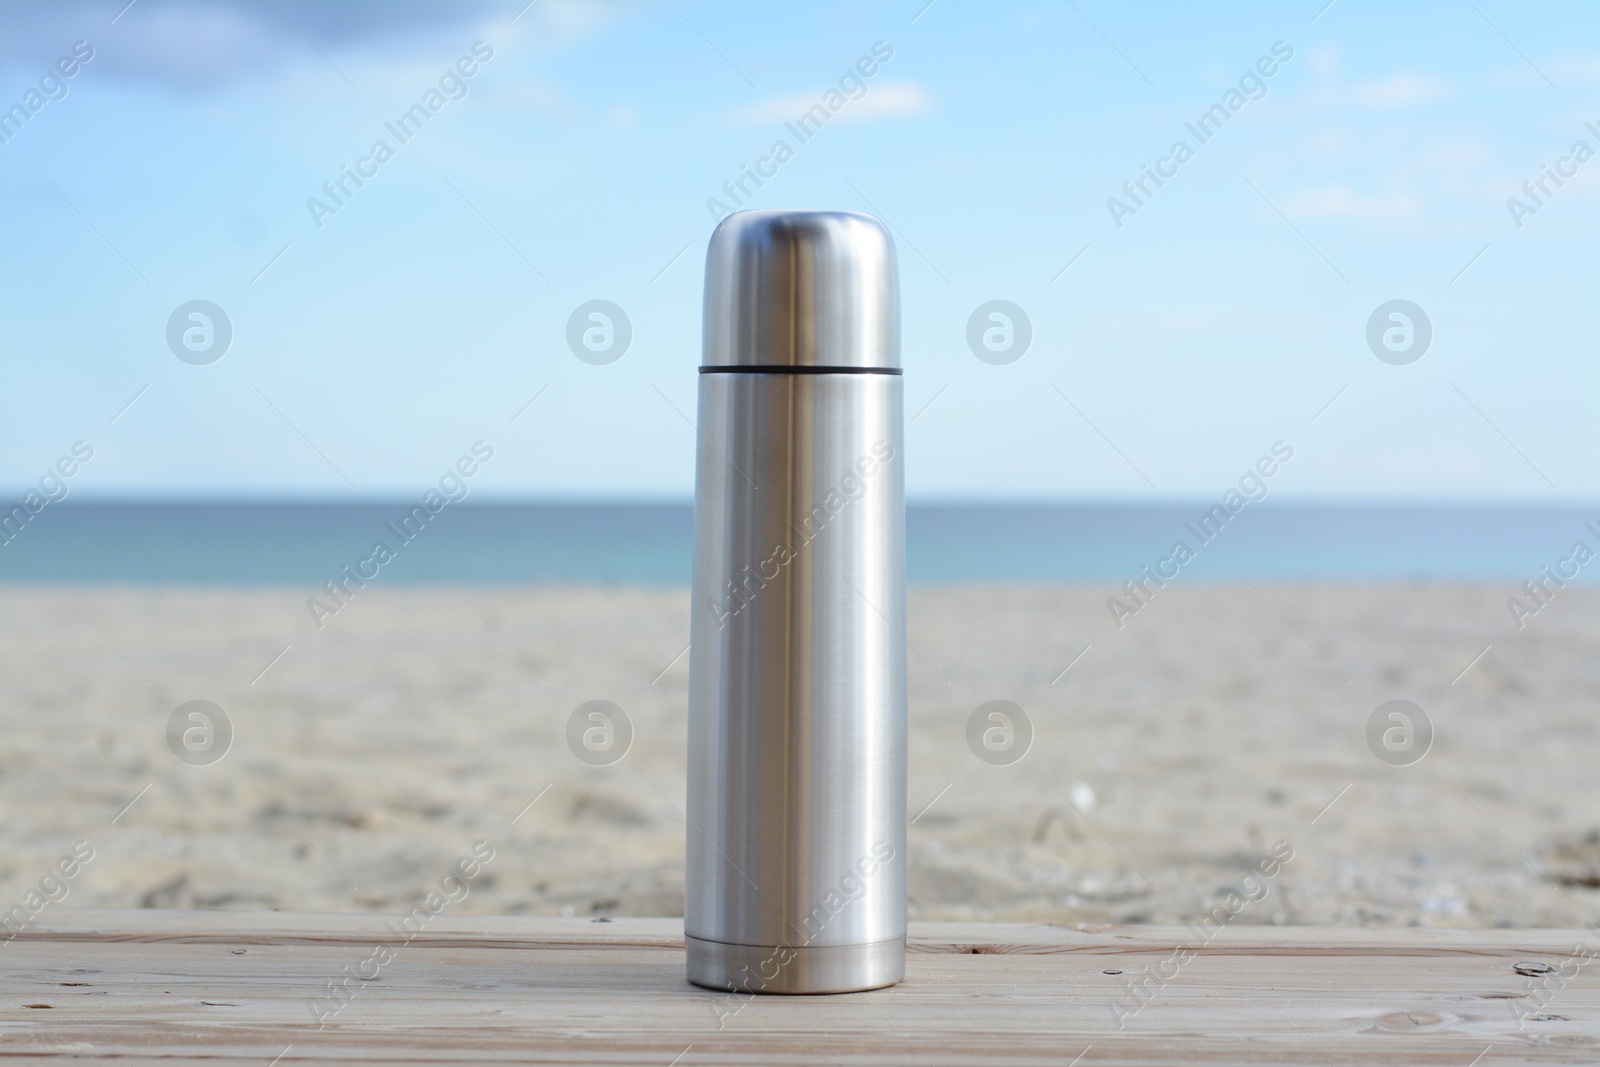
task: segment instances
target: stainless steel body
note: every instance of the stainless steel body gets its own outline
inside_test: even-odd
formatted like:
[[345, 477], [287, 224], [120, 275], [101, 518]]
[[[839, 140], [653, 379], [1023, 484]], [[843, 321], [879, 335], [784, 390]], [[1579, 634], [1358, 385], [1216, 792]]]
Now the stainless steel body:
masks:
[[905, 920], [906, 695], [902, 396], [898, 348], [898, 304], [892, 244], [877, 220], [849, 213], [751, 212], [729, 217], [713, 238], [707, 269], [706, 354], [700, 380], [691, 665], [685, 930], [690, 981], [713, 988], [786, 993], [838, 992], [889, 985], [903, 977]]

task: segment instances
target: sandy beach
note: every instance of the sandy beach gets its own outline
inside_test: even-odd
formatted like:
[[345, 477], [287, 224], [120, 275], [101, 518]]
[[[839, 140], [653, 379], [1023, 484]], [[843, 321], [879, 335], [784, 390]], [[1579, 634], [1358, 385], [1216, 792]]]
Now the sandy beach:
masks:
[[[1498, 586], [1195, 585], [1169, 588], [1118, 631], [1106, 611], [1107, 586], [914, 588], [910, 602], [910, 906], [913, 919], [1184, 922], [1206, 915], [1276, 848], [1291, 855], [1235, 921], [1380, 926], [1576, 926], [1600, 920], [1600, 723], [1600, 592], [1570, 588], [1518, 631]], [[687, 592], [675, 590], [533, 587], [373, 586], [316, 630], [301, 587], [141, 587], [14, 585], [0, 590], [0, 901], [11, 908], [81, 841], [93, 852], [50, 905], [405, 912], [481, 839], [494, 851], [455, 913], [681, 916], [686, 688]], [[612, 766], [588, 766], [567, 747], [568, 716], [591, 699], [613, 700], [632, 720], [632, 749]], [[168, 749], [168, 719], [179, 705], [200, 698], [224, 708], [235, 734], [227, 755], [206, 767], [184, 764]], [[1026, 710], [1035, 738], [1019, 762], [990, 766], [968, 749], [967, 719], [980, 704], [1000, 698]], [[1413, 700], [1432, 722], [1432, 748], [1409, 766], [1385, 764], [1367, 746], [1368, 717], [1389, 699]]]

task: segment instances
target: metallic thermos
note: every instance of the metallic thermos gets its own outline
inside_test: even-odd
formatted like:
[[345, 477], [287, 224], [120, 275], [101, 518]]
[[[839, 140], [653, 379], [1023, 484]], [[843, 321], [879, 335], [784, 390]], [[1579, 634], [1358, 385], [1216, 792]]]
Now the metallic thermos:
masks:
[[688, 744], [686, 914], [687, 971], [691, 983], [742, 993], [833, 993], [884, 987], [903, 978], [905, 953], [906, 713], [903, 414], [896, 256], [888, 230], [871, 215], [833, 211], [745, 211], [726, 217], [711, 237], [706, 264], [703, 363], [700, 367]]

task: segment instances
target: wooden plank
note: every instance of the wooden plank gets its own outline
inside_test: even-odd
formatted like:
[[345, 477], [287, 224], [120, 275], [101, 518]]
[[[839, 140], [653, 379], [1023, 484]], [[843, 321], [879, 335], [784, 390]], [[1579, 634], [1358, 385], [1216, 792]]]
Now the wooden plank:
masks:
[[[409, 942], [382, 916], [188, 911], [47, 911], [0, 949], [0, 1063], [203, 1061], [209, 1064], [399, 1063], [790, 1064], [1071, 1064], [1244, 1064], [1468, 1064], [1600, 1062], [1600, 933], [1556, 930], [1377, 930], [1229, 926], [1207, 940], [1193, 928], [961, 923], [912, 924], [908, 981], [887, 991], [815, 998], [742, 997], [697, 989], [684, 982], [681, 921], [433, 916]], [[349, 991], [330, 1000], [330, 985], [348, 977]]]

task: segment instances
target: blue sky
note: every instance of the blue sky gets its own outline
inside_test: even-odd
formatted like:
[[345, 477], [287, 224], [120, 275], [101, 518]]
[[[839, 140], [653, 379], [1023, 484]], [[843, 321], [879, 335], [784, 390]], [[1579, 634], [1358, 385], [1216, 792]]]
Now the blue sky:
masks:
[[[1593, 254], [1600, 159], [1577, 163], [1574, 142], [1599, 150], [1600, 12], [1579, 3], [1265, 4], [859, 4], [573, 3], [349, 4], [119, 0], [0, 8], [0, 109], [22, 104], [80, 40], [94, 52], [0, 148], [0, 341], [6, 416], [0, 423], [0, 485], [17, 494], [81, 439], [95, 454], [69, 481], [75, 496], [411, 496], [482, 439], [495, 451], [473, 482], [479, 496], [686, 497], [692, 489], [701, 274], [714, 197], [783, 138], [794, 151], [749, 204], [879, 212], [896, 233], [903, 287], [908, 491], [917, 498], [1142, 498], [1218, 496], [1279, 439], [1295, 450], [1272, 484], [1282, 498], [1474, 499], [1529, 503], [1593, 499], [1600, 482]], [[1012, 301], [1031, 321], [1031, 347], [1014, 363], [980, 361], [966, 343], [969, 316], [992, 299]], [[194, 366], [168, 349], [168, 317], [196, 298], [221, 306], [234, 333], [223, 359]], [[621, 306], [633, 330], [623, 358], [597, 366], [567, 348], [568, 316], [594, 298]], [[1434, 337], [1420, 360], [1395, 366], [1368, 348], [1368, 317], [1395, 298], [1421, 307]], [[893, 53], [804, 145], [785, 128], [880, 43]], [[306, 204], [383, 139], [394, 153], [320, 225]], [[425, 126], [403, 144], [386, 128], [466, 57]], [[1193, 152], [1160, 187], [1122, 191], [1182, 139]], [[1220, 102], [1228, 119], [1203, 145], [1185, 125]], [[1545, 166], [1573, 175], [1528, 199]]]

